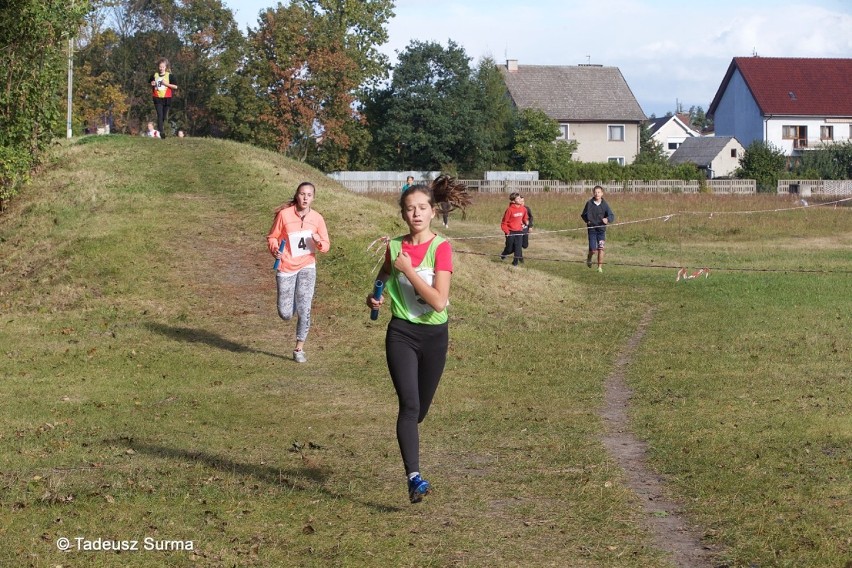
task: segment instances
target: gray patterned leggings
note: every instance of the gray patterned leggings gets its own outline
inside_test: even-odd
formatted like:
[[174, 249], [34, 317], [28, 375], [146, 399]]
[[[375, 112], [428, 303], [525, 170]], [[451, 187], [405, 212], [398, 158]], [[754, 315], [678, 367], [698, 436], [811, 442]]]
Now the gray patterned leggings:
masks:
[[316, 266], [309, 266], [294, 274], [276, 273], [277, 287], [277, 306], [280, 317], [285, 320], [289, 321], [295, 312], [298, 317], [296, 335], [296, 340], [302, 343], [306, 340], [310, 326], [311, 318], [310, 319], [311, 306], [316, 284]]

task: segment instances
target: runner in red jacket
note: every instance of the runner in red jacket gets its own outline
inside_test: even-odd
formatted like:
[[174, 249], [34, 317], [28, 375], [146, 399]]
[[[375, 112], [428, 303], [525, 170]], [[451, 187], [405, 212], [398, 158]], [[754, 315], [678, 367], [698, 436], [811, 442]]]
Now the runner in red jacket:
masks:
[[513, 267], [523, 262], [523, 241], [524, 231], [527, 226], [529, 221], [528, 212], [524, 204], [524, 197], [516, 192], [512, 192], [509, 197], [510, 203], [504, 214], [501, 224], [501, 229], [506, 237], [506, 243], [503, 251], [500, 256], [503, 261], [510, 253], [513, 254]]

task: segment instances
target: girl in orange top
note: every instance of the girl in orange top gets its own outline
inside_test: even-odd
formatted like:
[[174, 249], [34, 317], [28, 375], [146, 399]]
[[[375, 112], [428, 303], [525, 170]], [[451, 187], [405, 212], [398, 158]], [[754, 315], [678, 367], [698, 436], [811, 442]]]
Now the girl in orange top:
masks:
[[[291, 319], [295, 310], [298, 317], [295, 348], [293, 352], [293, 359], [297, 362], [306, 362], [306, 356], [303, 349], [310, 326], [310, 315], [316, 280], [316, 252], [328, 252], [330, 245], [327, 229], [323, 217], [311, 207], [316, 191], [314, 185], [309, 182], [302, 182], [297, 188], [293, 198], [275, 210], [275, 219], [267, 237], [268, 250], [276, 259], [280, 260], [276, 275], [278, 296], [277, 301], [278, 312], [281, 318], [287, 321]], [[279, 250], [282, 241], [286, 241], [283, 250]]]

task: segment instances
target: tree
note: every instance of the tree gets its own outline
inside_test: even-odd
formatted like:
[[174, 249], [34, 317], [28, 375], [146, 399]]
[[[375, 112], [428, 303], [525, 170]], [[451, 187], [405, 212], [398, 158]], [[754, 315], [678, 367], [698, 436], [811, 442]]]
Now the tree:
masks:
[[478, 109], [481, 119], [482, 141], [472, 166], [478, 171], [511, 169], [511, 151], [514, 126], [517, 121], [517, 113], [507, 94], [506, 85], [492, 57], [483, 57], [473, 71], [473, 80], [478, 92]]
[[394, 15], [394, 0], [299, 0], [295, 3], [302, 4], [313, 18], [321, 24], [316, 28], [318, 34], [317, 39], [319, 45], [338, 45], [354, 63], [358, 77], [356, 84], [366, 86], [374, 85], [387, 76], [389, 67], [387, 57], [377, 49], [388, 41], [388, 34], [385, 26]]
[[92, 71], [90, 63], [86, 63], [75, 71], [75, 79], [73, 109], [73, 114], [76, 124], [90, 130], [109, 125], [111, 129], [123, 130], [126, 126], [125, 121], [128, 105], [126, 95], [112, 78], [110, 72], [105, 72], [95, 75]]
[[852, 142], [847, 141], [823, 145], [809, 150], [802, 155], [800, 163], [796, 166], [795, 171], [797, 176], [808, 179], [845, 180], [852, 179]]
[[[86, 39], [77, 57], [79, 67], [88, 66], [91, 76], [89, 86], [110, 82], [126, 96], [126, 111], [123, 119], [116, 118], [116, 125], [125, 132], [134, 130], [152, 115], [149, 79], [158, 57], [166, 57], [170, 60], [180, 87], [173, 100], [170, 120], [192, 134], [208, 134], [221, 132], [225, 119], [212, 111], [213, 100], [222, 93], [228, 78], [235, 73], [243, 57], [243, 38], [238, 29], [231, 11], [223, 6], [221, 0], [146, 0], [97, 0], [97, 9], [89, 15]], [[89, 92], [80, 94], [90, 97], [99, 95]]]
[[636, 165], [657, 165], [664, 166], [668, 164], [668, 157], [663, 147], [662, 143], [658, 142], [652, 135], [648, 122], [643, 122], [640, 127], [640, 145], [639, 152], [634, 162]]
[[786, 170], [786, 157], [783, 151], [768, 142], [754, 141], [746, 149], [743, 156], [740, 160], [740, 166], [735, 173], [736, 177], [743, 179], [755, 179], [758, 192], [775, 192], [777, 188], [777, 182], [780, 174]]
[[362, 140], [363, 136], [357, 131], [363, 121], [355, 105], [355, 96], [359, 88], [386, 73], [386, 59], [376, 48], [388, 39], [384, 26], [392, 14], [392, 0], [366, 0], [358, 3], [348, 0], [295, 0], [286, 6], [281, 4], [260, 14], [258, 30], [250, 31], [246, 66], [243, 73], [250, 79], [241, 86], [252, 85], [259, 100], [260, 114], [246, 115], [242, 121], [250, 124], [248, 130], [256, 143], [273, 147], [303, 161], [313, 154], [323, 153], [318, 161], [328, 164], [330, 156], [335, 156], [333, 163], [344, 164], [353, 139]]
[[182, 45], [175, 58], [176, 74], [180, 81], [178, 93], [179, 105], [171, 119], [192, 135], [217, 133], [222, 130], [224, 119], [216, 114], [212, 101], [221, 95], [229, 77], [236, 73], [244, 54], [244, 38], [239, 30], [231, 10], [225, 8], [220, 0], [183, 0], [175, 13], [175, 26]]
[[542, 110], [526, 108], [519, 113], [518, 123], [515, 132], [515, 142], [513, 150], [520, 168], [528, 171], [537, 170], [543, 179], [567, 179], [572, 164], [572, 154], [577, 150], [577, 141], [556, 140], [560, 133], [558, 122], [550, 118]]
[[63, 91], [69, 39], [76, 36], [88, 9], [88, 3], [83, 0], [73, 3], [56, 0], [7, 0], [0, 14], [0, 42], [3, 64], [1, 79], [3, 87], [0, 91], [0, 209], [8, 197], [14, 194], [21, 180], [26, 179], [28, 171], [36, 164], [61, 125], [59, 110]]
[[690, 126], [701, 132], [702, 132], [713, 126], [713, 120], [707, 116], [704, 110], [701, 106], [690, 106], [689, 112]]
[[450, 40], [446, 48], [437, 43], [413, 40], [401, 54], [390, 85], [386, 88], [374, 90], [365, 104], [365, 112], [373, 137], [373, 147], [378, 167], [389, 169], [407, 169], [472, 171], [480, 162], [480, 149], [485, 143], [482, 136], [482, 119], [478, 98], [477, 87], [472, 80], [468, 57], [462, 47]]

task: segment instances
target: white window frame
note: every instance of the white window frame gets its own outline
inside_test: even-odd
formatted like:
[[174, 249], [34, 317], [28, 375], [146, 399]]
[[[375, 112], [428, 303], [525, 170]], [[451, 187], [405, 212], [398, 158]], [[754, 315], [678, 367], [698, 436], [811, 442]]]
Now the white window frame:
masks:
[[620, 166], [624, 166], [625, 164], [625, 158], [622, 156], [615, 156], [613, 157], [608, 157], [607, 160], [609, 162], [614, 162], [620, 165]]
[[833, 125], [820, 125], [820, 137], [821, 141], [834, 141], [834, 130]]
[[[607, 127], [607, 140], [611, 142], [624, 142], [626, 139], [626, 128], [624, 124], [608, 124]], [[620, 129], [621, 138], [613, 138], [613, 129]]]
[[555, 138], [558, 140], [568, 140], [569, 136], [569, 124], [565, 123], [559, 123], [560, 134]]

